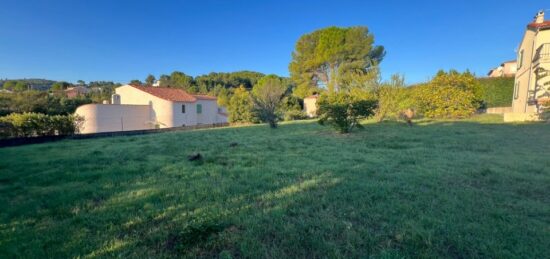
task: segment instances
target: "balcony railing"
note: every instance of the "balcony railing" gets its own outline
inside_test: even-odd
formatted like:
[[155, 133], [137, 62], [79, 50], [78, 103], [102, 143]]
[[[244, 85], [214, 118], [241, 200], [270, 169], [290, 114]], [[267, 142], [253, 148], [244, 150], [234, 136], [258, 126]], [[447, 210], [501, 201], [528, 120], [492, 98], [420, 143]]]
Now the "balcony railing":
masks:
[[546, 44], [542, 44], [539, 48], [537, 48], [533, 61], [533, 63], [548, 62], [550, 62], [550, 43], [544, 43]]

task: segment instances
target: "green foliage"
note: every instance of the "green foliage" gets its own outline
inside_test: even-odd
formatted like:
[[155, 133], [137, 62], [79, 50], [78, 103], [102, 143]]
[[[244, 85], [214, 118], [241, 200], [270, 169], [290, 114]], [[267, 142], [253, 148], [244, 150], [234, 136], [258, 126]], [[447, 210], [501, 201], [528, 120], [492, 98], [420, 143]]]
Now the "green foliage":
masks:
[[132, 80], [128, 83], [131, 85], [135, 85], [140, 86], [144, 84], [140, 81], [141, 80], [135, 79]]
[[242, 86], [247, 89], [251, 89], [261, 78], [266, 76], [262, 73], [250, 71], [237, 71], [239, 72], [223, 73], [219, 73], [213, 72], [206, 75], [202, 75], [198, 76], [194, 79], [196, 85], [200, 87], [205, 87], [209, 91], [210, 91], [217, 86], [220, 86], [226, 88], [238, 88]]
[[3, 85], [3, 89], [8, 90], [19, 92], [29, 90], [30, 85], [27, 82], [23, 81], [6, 81]]
[[484, 94], [482, 98], [488, 108], [497, 107], [507, 107], [512, 105], [515, 78], [511, 77], [500, 77], [496, 78], [478, 78], [477, 80], [482, 89]]
[[6, 115], [12, 113], [22, 113], [26, 112], [37, 113], [42, 113], [52, 115], [64, 115], [74, 113], [77, 107], [84, 104], [92, 103], [92, 99], [85, 97], [81, 97], [69, 99], [61, 95], [49, 95], [47, 92], [31, 90], [30, 91], [7, 93], [0, 93], [0, 116]]
[[15, 81], [6, 81], [3, 85], [3, 89], [8, 90], [14, 90], [15, 87], [17, 82]]
[[233, 123], [238, 122], [243, 123], [256, 121], [253, 111], [254, 105], [251, 99], [249, 92], [242, 86], [236, 89], [235, 89], [234, 93], [229, 102], [228, 108], [229, 116], [228, 120]]
[[480, 108], [484, 108], [483, 98], [484, 96], [484, 90], [476, 79], [473, 74], [468, 71], [461, 73], [455, 70], [450, 70], [447, 72], [440, 70], [436, 75], [430, 82], [430, 84], [438, 86], [449, 86], [457, 88], [461, 90], [470, 92], [473, 94], [473, 98], [471, 100], [476, 109]]
[[154, 75], [150, 74], [146, 77], [145, 81], [146, 85], [152, 85], [154, 84], [156, 79]]
[[16, 91], [20, 91], [18, 92], [24, 91], [29, 89], [29, 85], [27, 83], [20, 81], [18, 81], [15, 86], [14, 89]]
[[175, 71], [168, 75], [162, 75], [160, 78], [160, 86], [165, 87], [181, 88], [187, 91], [187, 92], [194, 93], [198, 92], [197, 89], [194, 84], [194, 80], [192, 76], [187, 75], [184, 73], [179, 71]]
[[[28, 88], [24, 90], [30, 89], [37, 90], [48, 90], [55, 82], [55, 81], [43, 79], [17, 79], [9, 80], [5, 79], [7, 80], [0, 80], [0, 85], [3, 89], [12, 90], [14, 89], [15, 85], [17, 82], [21, 82], [27, 85], [29, 87]], [[7, 82], [7, 86], [5, 85]]]
[[374, 37], [366, 27], [351, 27], [345, 28], [333, 27], [329, 27], [324, 29], [318, 30], [300, 37], [296, 44], [289, 67], [292, 80], [297, 84], [294, 95], [303, 98], [315, 92], [319, 88], [326, 88], [331, 92], [350, 86], [352, 82], [358, 81], [360, 83], [370, 80], [373, 75], [370, 70], [376, 67], [382, 60], [385, 54], [383, 46], [374, 46]]
[[283, 119], [286, 121], [296, 120], [300, 120], [308, 118], [306, 113], [304, 112], [302, 107], [300, 104], [300, 100], [299, 98], [292, 95], [288, 95], [284, 97], [283, 98], [281, 102], [280, 113], [281, 114], [283, 114]]
[[354, 127], [362, 127], [359, 121], [373, 115], [377, 106], [377, 101], [373, 98], [366, 98], [356, 95], [344, 92], [339, 92], [335, 93], [322, 95], [319, 97], [317, 102], [318, 108], [319, 123], [322, 125], [328, 124], [332, 126], [341, 133], [350, 133]]
[[282, 80], [282, 79], [275, 75], [269, 75], [260, 79], [258, 83], [253, 87], [251, 96], [254, 104], [254, 111], [262, 122], [267, 122], [271, 128], [276, 128], [279, 118], [278, 112], [281, 106], [281, 100], [287, 89]]
[[51, 86], [51, 90], [54, 91], [61, 91], [66, 89], [72, 85], [68, 82], [60, 81], [55, 83]]
[[406, 88], [404, 81], [404, 77], [396, 74], [397, 75], [392, 75], [390, 82], [385, 83], [380, 86], [376, 91], [376, 95], [378, 100], [378, 106], [376, 112], [376, 118], [379, 122], [385, 119], [397, 120], [400, 119], [403, 112], [408, 109], [414, 107], [414, 101], [412, 98], [410, 89]]
[[465, 118], [474, 114], [477, 108], [474, 101], [475, 97], [472, 92], [452, 86], [442, 86], [429, 83], [422, 85], [413, 87], [411, 90], [415, 105], [414, 110], [418, 113], [428, 118]]
[[25, 137], [42, 136], [65, 135], [71, 135], [78, 131], [81, 119], [73, 115], [61, 116], [63, 115], [48, 115], [36, 113], [13, 113], [6, 116], [0, 117], [0, 136], [7, 137]]

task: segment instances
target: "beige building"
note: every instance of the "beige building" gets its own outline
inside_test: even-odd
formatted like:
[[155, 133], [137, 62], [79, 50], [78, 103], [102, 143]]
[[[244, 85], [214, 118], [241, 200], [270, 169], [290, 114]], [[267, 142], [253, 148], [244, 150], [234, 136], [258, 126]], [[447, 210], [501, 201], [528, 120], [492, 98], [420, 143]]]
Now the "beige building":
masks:
[[508, 61], [503, 63], [498, 67], [491, 70], [489, 72], [487, 75], [489, 77], [514, 77], [516, 73], [517, 69], [517, 64], [516, 60], [512, 60], [514, 61]]
[[503, 114], [505, 121], [521, 121], [536, 120], [540, 111], [540, 105], [542, 101], [550, 97], [550, 21], [544, 21], [544, 12], [540, 11], [536, 16], [534, 21], [528, 25], [522, 41], [518, 49], [517, 58], [517, 72], [515, 78], [515, 83], [512, 106], [512, 112]]
[[129, 85], [124, 85], [115, 89], [116, 94], [113, 95], [111, 104], [89, 104], [78, 107], [75, 113], [85, 119], [80, 133], [90, 133], [137, 130], [213, 124], [227, 122], [227, 115], [217, 104], [217, 98], [204, 95], [192, 95], [181, 89], [158, 87], [149, 87]]
[[304, 98], [304, 111], [308, 117], [312, 118], [317, 116], [317, 100], [319, 96], [320, 95], [314, 95]]

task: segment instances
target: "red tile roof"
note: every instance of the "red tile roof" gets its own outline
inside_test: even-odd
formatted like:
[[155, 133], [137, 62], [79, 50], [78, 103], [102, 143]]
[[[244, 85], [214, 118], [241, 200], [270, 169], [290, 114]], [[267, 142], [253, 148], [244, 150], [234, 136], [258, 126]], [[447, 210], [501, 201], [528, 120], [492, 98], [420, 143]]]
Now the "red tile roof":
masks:
[[541, 23], [535, 23], [535, 22], [528, 24], [528, 28], [537, 29], [543, 29], [550, 28], [550, 21], [545, 21]]
[[159, 87], [145, 86], [129, 85], [135, 88], [145, 92], [162, 99], [170, 101], [179, 102], [195, 102], [198, 100], [217, 100], [217, 98], [215, 97], [204, 95], [193, 95], [188, 93], [182, 89], [175, 88]]

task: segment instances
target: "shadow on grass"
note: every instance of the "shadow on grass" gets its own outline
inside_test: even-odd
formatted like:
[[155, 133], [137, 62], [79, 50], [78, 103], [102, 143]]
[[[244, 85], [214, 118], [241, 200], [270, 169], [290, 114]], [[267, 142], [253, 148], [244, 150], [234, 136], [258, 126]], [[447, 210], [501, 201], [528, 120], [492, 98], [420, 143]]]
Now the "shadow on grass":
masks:
[[[545, 256], [550, 246], [545, 228], [548, 223], [550, 174], [547, 148], [550, 143], [547, 124], [501, 124], [489, 122], [423, 122], [412, 127], [392, 122], [365, 125], [365, 129], [343, 136], [313, 122], [284, 124], [276, 130], [258, 126], [163, 134], [147, 136], [62, 142], [0, 150], [0, 155], [9, 159], [1, 161], [0, 202], [5, 211], [0, 212], [0, 254], [10, 257], [104, 257], [116, 256], [133, 257], [213, 257], [222, 254], [237, 257], [355, 257], [365, 256], [478, 257]], [[206, 157], [203, 165], [195, 165], [185, 160], [186, 155], [199, 151]], [[48, 156], [36, 156], [37, 150], [48, 152]], [[239, 142], [236, 148], [229, 148], [228, 143]]]

